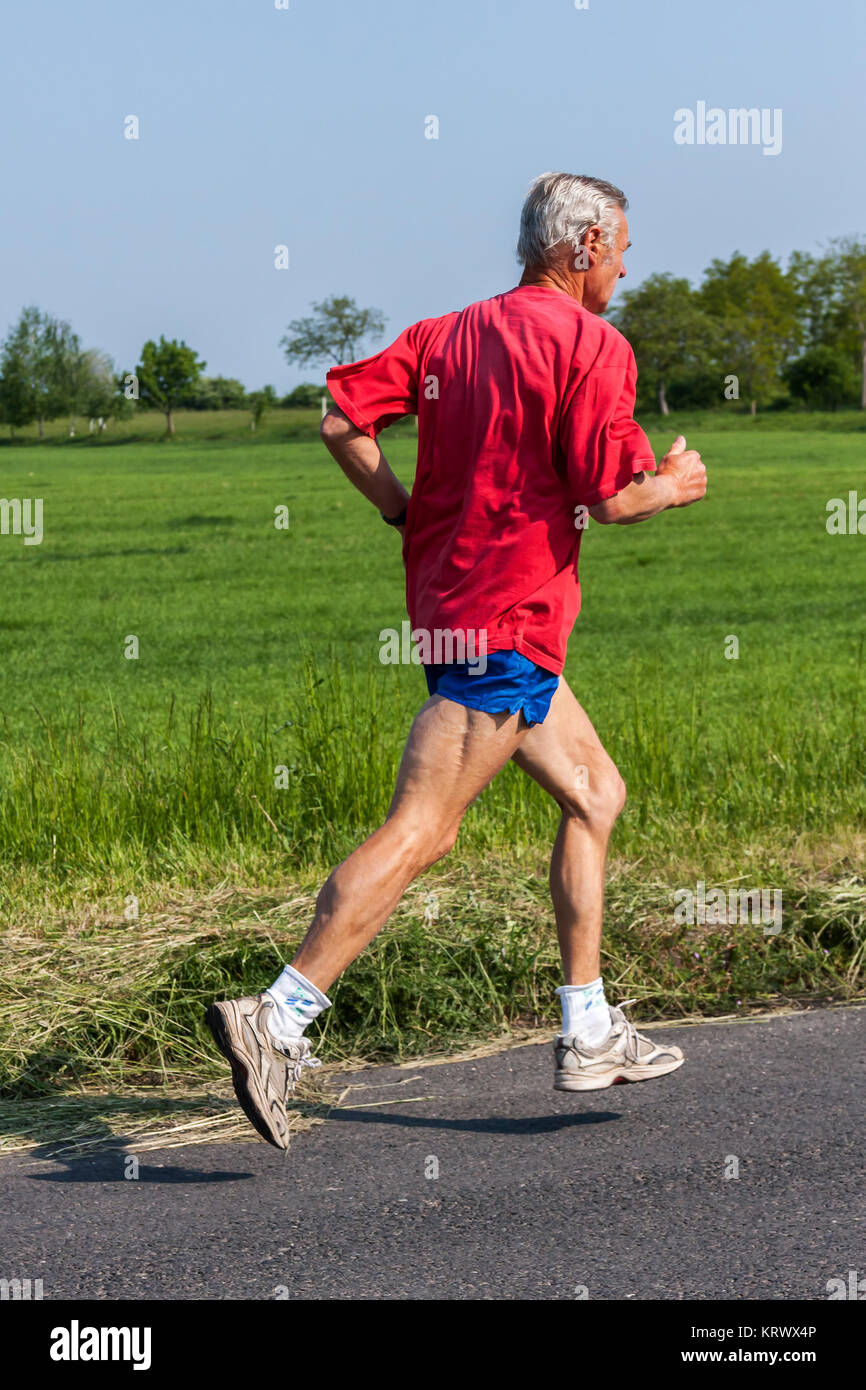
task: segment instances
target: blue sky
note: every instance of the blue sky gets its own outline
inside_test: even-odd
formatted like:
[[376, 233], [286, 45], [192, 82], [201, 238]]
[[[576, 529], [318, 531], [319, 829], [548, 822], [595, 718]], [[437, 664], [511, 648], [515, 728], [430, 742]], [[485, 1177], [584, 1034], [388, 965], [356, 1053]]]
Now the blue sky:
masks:
[[[119, 368], [131, 368], [148, 336], [184, 337], [207, 360], [207, 373], [237, 376], [251, 389], [270, 381], [282, 392], [301, 379], [322, 379], [325, 370], [289, 368], [278, 344], [289, 320], [308, 313], [311, 301], [341, 291], [386, 313], [388, 342], [407, 324], [506, 289], [520, 278], [514, 255], [519, 208], [531, 177], [554, 168], [604, 176], [629, 195], [632, 242], [625, 285], [662, 270], [697, 278], [710, 259], [734, 252], [815, 250], [832, 235], [866, 233], [864, 61], [866, 54], [866, 4], [861, 0], [728, 0], [590, 0], [586, 11], [567, 0], [294, 0], [278, 11], [273, 0], [148, 0], [147, 5], [48, 2], [6, 7], [1, 20], [0, 147], [0, 335], [28, 302], [70, 321], [86, 345], [108, 350]], [[678, 146], [673, 141], [674, 111], [702, 102], [718, 107], [782, 108], [781, 154], [766, 157], [759, 146]], [[290, 269], [274, 269], [274, 246], [289, 246]], [[140, 140], [124, 139], [124, 117], [139, 117]], [[439, 140], [424, 139], [428, 115], [439, 117]]]

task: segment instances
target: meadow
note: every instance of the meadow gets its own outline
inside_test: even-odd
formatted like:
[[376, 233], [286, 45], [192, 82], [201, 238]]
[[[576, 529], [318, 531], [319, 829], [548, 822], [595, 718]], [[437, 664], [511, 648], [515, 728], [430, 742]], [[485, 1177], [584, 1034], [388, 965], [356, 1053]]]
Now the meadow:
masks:
[[[252, 436], [245, 416], [178, 415], [175, 440], [160, 438], [161, 416], [112, 423], [106, 435], [69, 438], [59, 422], [42, 443], [22, 438], [0, 447], [1, 495], [44, 499], [44, 541], [0, 534], [0, 907], [3, 917], [0, 1084], [12, 1099], [71, 1085], [146, 1085], [219, 1074], [201, 1027], [201, 1005], [216, 992], [263, 985], [305, 930], [315, 889], [326, 871], [383, 818], [410, 718], [427, 693], [418, 668], [381, 665], [379, 633], [404, 619], [399, 540], [349, 486], [316, 437], [316, 412], [274, 412]], [[852, 998], [861, 991], [866, 919], [863, 851], [866, 814], [866, 536], [827, 534], [827, 500], [866, 490], [862, 419], [698, 417], [644, 422], [660, 455], [680, 428], [702, 452], [711, 479], [706, 502], [635, 527], [588, 527], [581, 551], [582, 604], [565, 674], [625, 776], [630, 798], [612, 840], [607, 973], [657, 1017], [730, 1010], [805, 997]], [[511, 767], [469, 809], [456, 852], [417, 885], [373, 948], [346, 974], [325, 1029], [326, 1056], [356, 1058], [426, 1052], [551, 1022], [556, 961], [544, 874], [557, 819], [545, 796]], [[683, 928], [672, 923], [672, 893], [697, 882], [784, 889], [786, 927], [774, 938], [752, 926]], [[414, 468], [414, 433], [408, 424], [382, 437], [389, 460], [408, 485]], [[288, 508], [288, 529], [275, 527], [277, 508]]]

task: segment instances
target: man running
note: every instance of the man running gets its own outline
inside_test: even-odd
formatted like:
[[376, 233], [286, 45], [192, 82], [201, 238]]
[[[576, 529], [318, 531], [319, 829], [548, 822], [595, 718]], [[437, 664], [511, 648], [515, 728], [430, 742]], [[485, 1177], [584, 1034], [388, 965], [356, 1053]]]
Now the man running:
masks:
[[[605, 998], [599, 963], [608, 836], [625, 802], [624, 782], [562, 674], [568, 638], [579, 610], [578, 549], [587, 515], [599, 523], [632, 524], [703, 498], [707, 477], [699, 455], [679, 436], [657, 467], [648, 439], [633, 418], [636, 370], [632, 349], [602, 315], [624, 270], [622, 257], [629, 244], [625, 194], [601, 179], [558, 173], [536, 179], [523, 206], [517, 255], [525, 268], [518, 287], [445, 316], [419, 321], [374, 357], [330, 370], [327, 381], [337, 406], [322, 421], [321, 437], [349, 479], [402, 536], [408, 610], [425, 667], [429, 696], [411, 726], [386, 822], [332, 872], [319, 894], [313, 922], [294, 959], [263, 994], [212, 1004], [206, 1016], [219, 1047], [231, 1064], [236, 1095], [247, 1117], [267, 1142], [286, 1148], [288, 1094], [306, 1066], [317, 1066], [304, 1030], [329, 1004], [327, 989], [378, 933], [413, 880], [452, 848], [466, 808], [510, 759], [552, 795], [562, 813], [549, 873], [562, 967], [562, 1030], [555, 1040], [555, 1089], [577, 1092], [666, 1075], [684, 1061], [679, 1048], [654, 1044]], [[418, 416], [418, 462], [411, 496], [392, 472], [375, 438], [383, 427], [408, 413]]]

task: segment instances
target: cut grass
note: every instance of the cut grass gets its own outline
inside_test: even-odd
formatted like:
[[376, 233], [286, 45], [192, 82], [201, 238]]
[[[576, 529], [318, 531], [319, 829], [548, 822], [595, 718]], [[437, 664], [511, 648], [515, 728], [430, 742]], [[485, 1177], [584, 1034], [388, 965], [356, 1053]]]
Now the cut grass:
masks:
[[[0, 1008], [0, 1093], [11, 1099], [51, 1095], [70, 1087], [137, 1088], [223, 1081], [225, 1069], [203, 1022], [204, 1008], [214, 998], [257, 992], [274, 977], [307, 928], [315, 893], [253, 895], [225, 886], [204, 900], [174, 901], [132, 923], [120, 916], [79, 920], [45, 915], [38, 929], [26, 924], [7, 927]], [[550, 1025], [560, 971], [545, 882], [532, 872], [489, 861], [444, 867], [410, 889], [390, 923], [332, 989], [334, 1006], [310, 1032], [330, 1062], [397, 1059], [445, 1051], [523, 1026]], [[633, 866], [617, 864], [609, 885], [603, 969], [611, 997], [636, 997], [644, 1019], [730, 1012], [817, 990], [825, 997], [852, 998], [863, 988], [866, 929], [866, 884], [850, 863], [837, 860], [833, 867], [807, 877], [790, 866], [773, 879], [784, 900], [782, 932], [765, 936], [761, 923], [686, 925], [674, 921], [673, 885], [637, 875]]]
[[[38, 1158], [64, 1161], [111, 1149], [118, 1154], [117, 1178], [124, 1176], [124, 1163], [130, 1152], [137, 1154], [155, 1150], [237, 1140], [252, 1141], [255, 1135], [237, 1103], [230, 1084], [215, 1084], [204, 1090], [195, 1076], [181, 1084], [144, 1091], [131, 1088], [108, 1094], [97, 1088], [36, 1100], [0, 1101], [0, 1155], [27, 1152]], [[323, 1122], [333, 1102], [323, 1077], [298, 1087], [298, 1096], [287, 1113], [289, 1137]]]

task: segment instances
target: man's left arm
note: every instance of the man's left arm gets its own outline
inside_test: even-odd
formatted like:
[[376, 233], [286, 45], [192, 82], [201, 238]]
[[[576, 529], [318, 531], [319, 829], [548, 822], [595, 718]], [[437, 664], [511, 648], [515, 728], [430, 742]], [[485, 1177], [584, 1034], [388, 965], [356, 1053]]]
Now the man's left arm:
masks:
[[624, 490], [640, 497], [641, 504], [652, 494], [654, 502], [648, 515], [660, 510], [658, 502], [666, 488], [656, 484], [655, 476], [645, 477], [646, 470], [654, 471], [657, 465], [649, 440], [634, 418], [637, 373], [632, 350], [617, 336], [608, 345], [616, 351], [592, 364], [567, 400], [562, 419], [560, 439], [567, 463], [569, 480], [574, 500], [588, 508], [590, 515], [599, 520], [609, 518], [596, 515], [595, 509]]

